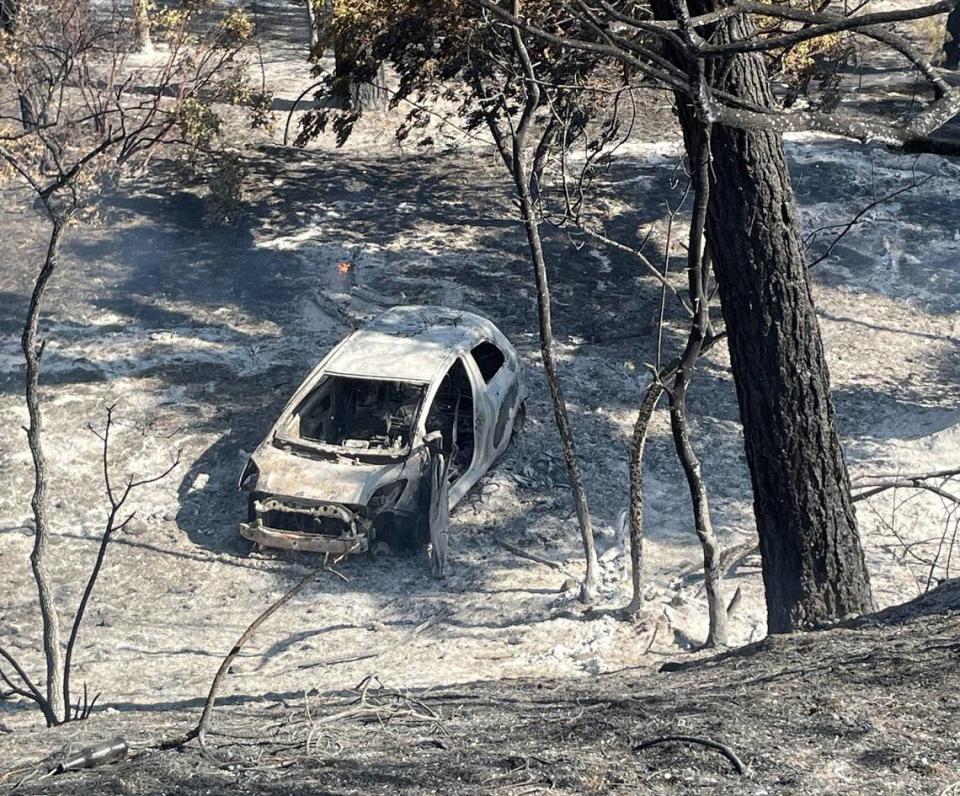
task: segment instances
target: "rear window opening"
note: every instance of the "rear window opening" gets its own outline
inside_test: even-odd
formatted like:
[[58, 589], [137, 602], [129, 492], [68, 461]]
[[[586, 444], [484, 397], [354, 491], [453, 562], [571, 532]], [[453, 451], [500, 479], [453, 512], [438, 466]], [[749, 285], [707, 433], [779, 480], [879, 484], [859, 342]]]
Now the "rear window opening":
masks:
[[497, 346], [489, 342], [483, 342], [472, 349], [471, 354], [477, 365], [485, 382], [489, 383], [498, 372], [503, 365], [505, 361], [504, 355]]
[[296, 410], [292, 431], [303, 440], [350, 450], [399, 452], [410, 445], [412, 432], [426, 388], [420, 384], [329, 375], [317, 386]]

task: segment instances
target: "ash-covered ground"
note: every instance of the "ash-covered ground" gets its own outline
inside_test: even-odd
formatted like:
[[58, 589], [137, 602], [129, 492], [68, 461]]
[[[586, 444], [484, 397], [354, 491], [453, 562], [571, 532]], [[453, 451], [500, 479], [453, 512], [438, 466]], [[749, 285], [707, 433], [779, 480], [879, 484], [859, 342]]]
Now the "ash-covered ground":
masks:
[[[653, 667], [704, 640], [707, 615], [686, 488], [661, 411], [647, 449], [647, 605], [638, 622], [624, 622], [615, 611], [629, 600], [619, 518], [626, 505], [628, 439], [654, 350], [660, 287], [633, 260], [551, 233], [548, 242], [561, 366], [597, 528], [604, 575], [599, 603], [586, 611], [552, 569], [516, 557], [495, 542], [498, 538], [579, 570], [578, 537], [539, 358], [532, 277], [507, 178], [490, 147], [454, 136], [429, 149], [399, 148], [391, 139], [388, 118], [371, 117], [345, 151], [321, 141], [305, 152], [254, 139], [242, 151], [247, 170], [247, 220], [230, 229], [205, 225], [202, 188], [183, 184], [174, 163], [161, 162], [150, 177], [130, 182], [106, 203], [99, 221], [72, 228], [45, 307], [44, 396], [54, 538], [50, 558], [61, 606], [72, 611], [93, 560], [106, 514], [98, 440], [86, 426], [101, 427], [106, 406], [116, 404], [115, 475], [152, 476], [182, 448], [182, 463], [169, 478], [135, 494], [136, 518], [112, 546], [78, 645], [75, 681], [101, 693], [98, 712], [176, 717], [194, 711], [222, 657], [251, 620], [316, 563], [310, 556], [279, 552], [252, 555], [236, 530], [245, 508], [235, 483], [246, 458], [301, 380], [355, 320], [395, 303], [439, 303], [476, 311], [496, 322], [520, 350], [532, 389], [524, 435], [452, 515], [451, 574], [437, 581], [421, 558], [351, 559], [338, 567], [347, 580], [325, 578], [284, 608], [236, 662], [224, 696], [240, 704], [264, 693], [337, 692], [374, 672], [388, 686], [404, 689], [508, 678], [592, 677], [626, 667]], [[917, 472], [956, 466], [960, 453], [960, 165], [945, 158], [907, 156], [814, 136], [796, 136], [787, 144], [803, 222], [816, 256], [863, 206], [916, 180], [918, 186], [873, 209], [812, 272], [850, 472]], [[35, 590], [29, 570], [31, 470], [25, 435], [19, 331], [45, 238], [44, 223], [30, 210], [6, 206], [0, 238], [0, 566], [5, 577], [0, 622], [3, 643], [38, 673], [41, 664]], [[956, 527], [936, 496], [887, 495], [857, 506], [876, 598], [881, 607], [903, 602], [947, 574], [945, 557], [928, 565]], [[688, 408], [722, 545], [746, 544], [754, 535], [749, 481], [726, 353], [718, 349], [700, 364]], [[609, 233], [637, 242], [653, 227], [647, 254], [657, 262], [663, 251], [680, 141], [647, 131], [622, 149], [617, 165], [601, 182], [601, 206]], [[765, 635], [761, 574], [750, 559], [733, 570], [724, 588], [744, 595], [731, 623], [731, 643], [753, 642]], [[299, 42], [279, 40], [266, 63], [283, 111], [307, 83]], [[18, 730], [0, 743], [16, 753], [40, 717], [25, 703], [0, 704], [0, 728]], [[681, 344], [680, 314], [669, 304], [668, 355]], [[266, 5], [282, 32], [286, 9]], [[337, 266], [352, 262], [349, 280]]]

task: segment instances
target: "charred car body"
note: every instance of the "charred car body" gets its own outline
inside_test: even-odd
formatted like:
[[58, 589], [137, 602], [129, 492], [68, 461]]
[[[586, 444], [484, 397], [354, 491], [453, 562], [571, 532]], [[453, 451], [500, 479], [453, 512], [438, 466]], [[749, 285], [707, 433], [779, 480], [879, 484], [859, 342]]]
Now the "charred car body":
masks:
[[272, 429], [252, 455], [241, 476], [240, 487], [249, 493], [249, 511], [240, 533], [255, 544], [337, 554], [366, 551], [377, 538], [393, 546], [418, 546], [429, 539], [429, 468], [431, 457], [441, 453], [447, 463], [449, 507], [453, 508], [505, 450], [516, 427], [522, 422], [526, 393], [515, 348], [490, 321], [473, 314], [430, 305], [393, 308], [346, 337], [322, 361], [295, 392]]

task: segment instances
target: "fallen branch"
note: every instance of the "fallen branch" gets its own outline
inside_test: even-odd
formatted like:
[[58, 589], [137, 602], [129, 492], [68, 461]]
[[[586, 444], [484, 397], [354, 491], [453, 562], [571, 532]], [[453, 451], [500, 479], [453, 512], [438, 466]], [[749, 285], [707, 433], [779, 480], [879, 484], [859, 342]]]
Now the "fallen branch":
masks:
[[316, 662], [298, 665], [298, 669], [304, 670], [324, 666], [332, 666], [361, 661], [376, 658], [383, 654], [382, 650], [368, 653], [328, 658]]
[[741, 605], [742, 591], [742, 587], [738, 585], [733, 596], [727, 606], [726, 613], [729, 618], [737, 609]]
[[[201, 747], [205, 747], [205, 735], [216, 701], [223, 680], [234, 660], [256, 631], [262, 625], [278, 610], [322, 574], [328, 572], [346, 580], [344, 576], [330, 567], [329, 554], [325, 554], [322, 564], [303, 578], [257, 617], [246, 629], [223, 660], [214, 677], [204, 705], [203, 710], [197, 725], [185, 734], [159, 741], [153, 748], [161, 751], [180, 748], [196, 738], [200, 743]], [[333, 563], [339, 562], [342, 557], [338, 557]]]
[[757, 541], [750, 541], [726, 549], [720, 556], [720, 566], [722, 577], [726, 577], [733, 568], [737, 565], [745, 558], [759, 552], [759, 545]]
[[747, 769], [732, 749], [726, 745], [706, 738], [678, 735], [674, 736], [660, 736], [645, 740], [632, 748], [635, 753], [656, 745], [673, 742], [695, 744], [709, 748], [719, 752], [729, 761], [736, 772], [740, 775], [744, 775]]
[[504, 541], [498, 537], [494, 537], [495, 543], [517, 556], [546, 566], [577, 582], [577, 579], [558, 563], [536, 554], [525, 551], [522, 549]]
[[351, 720], [377, 724], [384, 728], [389, 724], [399, 722], [428, 723], [445, 735], [450, 735], [442, 723], [440, 715], [423, 702], [398, 689], [385, 687], [375, 674], [369, 674], [352, 690], [358, 695], [344, 709], [321, 717], [314, 717], [310, 709], [309, 700], [305, 693], [305, 714], [310, 727], [305, 745], [307, 754], [311, 754], [315, 738], [324, 726]]

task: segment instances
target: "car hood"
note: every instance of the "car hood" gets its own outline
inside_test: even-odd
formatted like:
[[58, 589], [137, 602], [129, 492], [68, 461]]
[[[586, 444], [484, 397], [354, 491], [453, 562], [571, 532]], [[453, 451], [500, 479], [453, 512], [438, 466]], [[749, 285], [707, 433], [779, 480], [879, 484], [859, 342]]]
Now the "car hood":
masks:
[[403, 469], [403, 462], [367, 463], [349, 460], [322, 459], [301, 455], [266, 444], [255, 452], [252, 458], [259, 471], [255, 491], [272, 495], [309, 501], [339, 503], [351, 505], [366, 505], [376, 489], [398, 479]]

